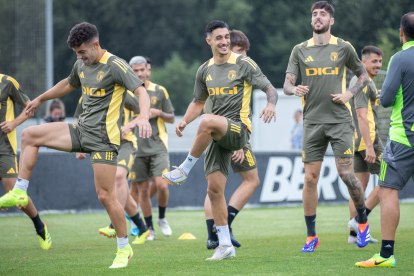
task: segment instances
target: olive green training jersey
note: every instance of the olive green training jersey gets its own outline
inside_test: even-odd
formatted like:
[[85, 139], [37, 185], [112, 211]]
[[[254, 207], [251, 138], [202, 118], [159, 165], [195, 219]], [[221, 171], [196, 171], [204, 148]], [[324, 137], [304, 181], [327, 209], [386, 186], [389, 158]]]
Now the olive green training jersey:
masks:
[[[149, 138], [145, 138], [139, 137], [139, 129], [137, 128], [134, 129], [134, 133], [138, 138], [138, 151], [136, 155], [137, 157], [141, 157], [150, 156], [160, 153], [168, 152], [168, 134], [167, 134], [164, 121], [159, 117], [151, 118], [149, 121], [152, 128], [152, 136]], [[148, 81], [148, 85], [147, 89], [150, 99], [150, 108], [158, 109], [166, 113], [170, 113], [174, 111], [169, 95], [167, 91], [164, 87], [154, 83]], [[133, 114], [134, 117], [138, 116], [138, 114]]]
[[[14, 108], [14, 103], [18, 103], [19, 105], [24, 106], [29, 99], [23, 92], [20, 87], [18, 82], [11, 77], [6, 75], [0, 74], [0, 123], [7, 121], [12, 121], [15, 119]], [[11, 133], [5, 134], [0, 128], [0, 155], [16, 155], [17, 151], [17, 145], [16, 128]]]
[[251, 113], [250, 104], [252, 89], [253, 85], [262, 90], [270, 83], [266, 76], [263, 74], [257, 64], [249, 57], [231, 52], [229, 59], [225, 64], [217, 65], [212, 58], [199, 67], [196, 77], [194, 92], [194, 97], [196, 100], [207, 101], [212, 101], [212, 114], [219, 115], [233, 120], [238, 122], [242, 121], [251, 133]]
[[[140, 110], [139, 107], [139, 103], [138, 99], [132, 92], [128, 90], [126, 95], [124, 109], [123, 108], [122, 119], [122, 126], [124, 126], [128, 124], [131, 120], [133, 114], [139, 114]], [[74, 117], [77, 118], [82, 114], [84, 109], [82, 105], [83, 101], [83, 96], [81, 96], [78, 102], [78, 104], [75, 112]], [[136, 147], [137, 150], [137, 138], [133, 133], [131, 130], [126, 137], [125, 136], [124, 140], [132, 142], [135, 149]]]
[[69, 84], [76, 88], [82, 88], [83, 98], [83, 107], [84, 111], [79, 117], [79, 124], [87, 130], [91, 135], [96, 136], [105, 143], [120, 145], [121, 137], [121, 131], [120, 131], [123, 108], [127, 89], [133, 91], [144, 83], [133, 73], [133, 71], [126, 61], [106, 51], [99, 62], [86, 67], [81, 60], [76, 61], [72, 71], [68, 78]]
[[286, 73], [291, 73], [297, 76], [302, 75], [303, 86], [309, 86], [309, 91], [302, 99], [304, 123], [309, 124], [323, 124], [352, 122], [351, 108], [349, 103], [344, 104], [338, 104], [333, 101], [331, 94], [340, 94], [346, 92], [346, 68], [349, 68], [355, 74], [364, 69], [363, 65], [351, 44], [337, 37], [331, 36], [329, 44], [325, 45], [315, 45], [313, 38], [295, 46], [290, 57]]
[[[350, 101], [351, 106], [356, 130], [355, 131], [355, 151], [361, 151], [366, 150], [366, 145], [360, 131], [359, 124], [356, 111], [357, 108], [367, 108], [367, 116], [369, 125], [370, 137], [375, 151], [383, 151], [383, 145], [381, 140], [379, 136], [378, 123], [378, 119], [379, 99], [377, 99], [377, 95], [379, 95], [373, 80], [370, 80], [369, 84], [360, 92], [355, 95]], [[351, 80], [349, 86], [350, 87], [354, 86], [358, 79], [355, 75]]]

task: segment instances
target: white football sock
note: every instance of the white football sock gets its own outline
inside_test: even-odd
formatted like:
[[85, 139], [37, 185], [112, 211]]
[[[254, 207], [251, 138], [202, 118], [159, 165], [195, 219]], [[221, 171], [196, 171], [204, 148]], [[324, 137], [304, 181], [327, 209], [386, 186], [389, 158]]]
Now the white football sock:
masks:
[[121, 238], [117, 237], [117, 241], [118, 249], [124, 249], [129, 243], [128, 236], [126, 236]]
[[217, 232], [219, 239], [219, 245], [222, 246], [222, 245], [226, 246], [230, 246], [232, 245], [230, 236], [229, 229], [228, 225], [224, 225], [226, 226], [216, 226]]
[[27, 192], [28, 187], [29, 185], [29, 181], [21, 178], [17, 178], [17, 180], [13, 189], [19, 189], [23, 191]]
[[180, 168], [184, 171], [184, 173], [188, 176], [189, 173], [192, 168], [195, 164], [199, 158], [196, 158], [192, 156], [189, 154], [187, 158], [185, 160], [179, 167]]

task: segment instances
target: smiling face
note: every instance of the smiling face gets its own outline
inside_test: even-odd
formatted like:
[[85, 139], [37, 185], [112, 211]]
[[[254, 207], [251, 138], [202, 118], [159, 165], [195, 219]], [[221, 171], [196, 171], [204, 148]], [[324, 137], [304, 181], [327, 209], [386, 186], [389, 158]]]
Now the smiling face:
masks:
[[381, 70], [382, 64], [382, 56], [379, 55], [375, 53], [372, 53], [368, 55], [363, 57], [362, 62], [367, 72], [371, 78], [378, 75], [380, 68]]
[[77, 59], [81, 59], [85, 66], [89, 66], [93, 64], [94, 63], [99, 62], [95, 59], [97, 59], [99, 46], [99, 42], [100, 41], [96, 40], [95, 41], [88, 43], [83, 43], [79, 46], [76, 46], [72, 48], [75, 53], [76, 53], [77, 57]]
[[311, 24], [313, 31], [317, 34], [321, 34], [325, 33], [330, 30], [331, 25], [335, 24], [334, 23], [334, 18], [331, 18], [330, 13], [323, 9], [314, 9], [312, 13], [312, 19]]
[[213, 53], [213, 54], [226, 55], [229, 53], [230, 41], [230, 34], [228, 29], [226, 28], [216, 28], [211, 34], [211, 35], [206, 38], [207, 43], [211, 46]]

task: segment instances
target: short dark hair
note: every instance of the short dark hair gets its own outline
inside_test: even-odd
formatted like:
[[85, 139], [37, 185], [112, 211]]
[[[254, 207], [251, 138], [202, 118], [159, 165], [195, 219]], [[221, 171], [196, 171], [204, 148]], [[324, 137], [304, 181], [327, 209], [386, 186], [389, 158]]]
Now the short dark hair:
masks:
[[230, 49], [234, 49], [232, 48], [236, 46], [242, 47], [244, 50], [248, 51], [250, 47], [250, 44], [248, 39], [245, 34], [241, 31], [237, 30], [231, 30], [230, 33], [230, 41], [231, 41], [230, 45]]
[[94, 39], [99, 39], [99, 34], [97, 29], [95, 25], [85, 22], [83, 22], [76, 25], [72, 28], [68, 37], [67, 43], [70, 49], [71, 48], [77, 47], [79, 46], [83, 43], [88, 43], [92, 41]]
[[313, 4], [311, 8], [311, 10], [312, 14], [314, 10], [317, 9], [323, 9], [329, 13], [331, 18], [335, 17], [334, 16], [335, 11], [333, 6], [331, 5], [326, 1], [318, 1]]
[[374, 46], [365, 46], [362, 50], [361, 52], [362, 58], [365, 56], [372, 54], [376, 54], [382, 57], [384, 54], [384, 52], [378, 48]]
[[229, 29], [229, 27], [227, 23], [223, 21], [218, 20], [214, 20], [207, 24], [207, 25], [205, 29], [206, 33], [207, 36], [211, 35], [214, 30], [220, 28], [225, 28]]
[[142, 56], [146, 59], [147, 63], [147, 64], [151, 64], [151, 59], [149, 57], [145, 56]]
[[414, 12], [410, 12], [402, 16], [401, 21], [401, 27], [405, 36], [409, 41], [414, 40]]

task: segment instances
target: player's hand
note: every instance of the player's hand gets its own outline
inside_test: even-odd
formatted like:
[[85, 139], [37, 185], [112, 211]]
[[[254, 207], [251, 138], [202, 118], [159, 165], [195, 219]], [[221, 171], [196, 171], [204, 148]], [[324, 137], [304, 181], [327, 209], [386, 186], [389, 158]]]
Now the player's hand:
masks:
[[235, 163], [240, 162], [238, 163], [242, 164], [245, 158], [244, 152], [243, 149], [239, 149], [241, 150], [234, 151], [232, 157], [232, 159]]
[[299, 85], [295, 87], [292, 90], [292, 91], [296, 96], [301, 97], [305, 96], [309, 91], [309, 86], [305, 86]]
[[44, 102], [38, 98], [40, 97], [37, 97], [26, 106], [26, 115], [30, 116], [34, 116], [34, 112], [35, 113], [37, 108]]
[[150, 116], [149, 114], [150, 118], [149, 116], [150, 119], [155, 118], [160, 116], [160, 110], [154, 108], [150, 108]]
[[140, 128], [139, 129], [139, 137], [146, 138], [150, 138], [152, 134], [152, 129], [148, 119], [141, 117], [141, 114], [138, 118], [137, 124], [129, 129], [136, 127]]
[[82, 153], [76, 152], [75, 155], [76, 153], [76, 157], [79, 161], [80, 160], [86, 159], [86, 153]]
[[260, 118], [262, 118], [263, 115], [263, 121], [266, 123], [270, 123], [272, 120], [273, 117], [275, 123], [276, 119], [275, 104], [268, 103], [266, 107], [261, 113], [259, 117]]
[[128, 134], [131, 130], [132, 126], [129, 124], [126, 125], [121, 127], [122, 133], [122, 139], [124, 139]]
[[349, 92], [347, 92], [343, 94], [331, 94], [332, 97], [334, 102], [340, 104], [345, 104], [353, 97], [352, 93], [348, 91]]
[[176, 125], [176, 133], [178, 137], [182, 137], [183, 135], [182, 133], [185, 128], [187, 124], [185, 121], [182, 121]]
[[2, 131], [7, 134], [12, 132], [16, 127], [15, 123], [12, 121], [5, 121], [0, 124], [1, 128]]
[[376, 156], [373, 146], [369, 146], [371, 147], [367, 147], [366, 152], [366, 156], [364, 160], [368, 162], [369, 163], [375, 163]]

